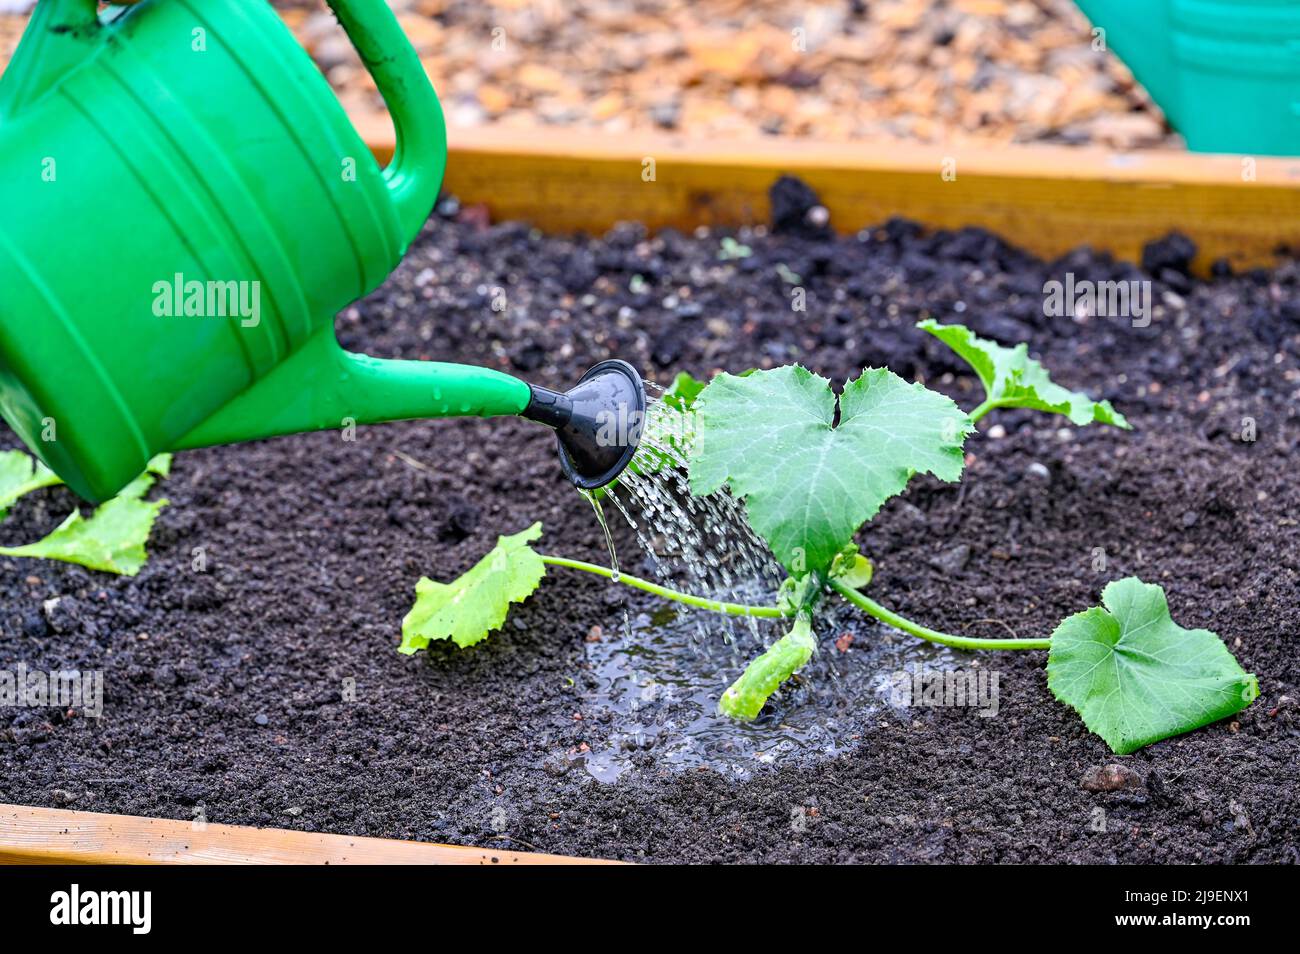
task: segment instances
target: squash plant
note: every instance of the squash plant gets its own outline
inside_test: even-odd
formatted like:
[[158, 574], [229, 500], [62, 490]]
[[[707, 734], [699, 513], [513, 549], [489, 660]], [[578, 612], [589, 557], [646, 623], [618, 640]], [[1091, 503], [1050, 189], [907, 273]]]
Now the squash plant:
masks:
[[[853, 544], [855, 533], [919, 472], [953, 483], [963, 474], [965, 440], [980, 419], [998, 408], [1027, 408], [1065, 416], [1075, 425], [1103, 424], [1129, 429], [1126, 419], [1109, 404], [1056, 385], [1023, 343], [1011, 349], [978, 337], [964, 326], [926, 321], [917, 326], [942, 341], [970, 365], [983, 385], [985, 399], [967, 414], [945, 396], [882, 369], [867, 369], [836, 397], [828, 381], [799, 366], [716, 377], [706, 386], [680, 375], [664, 401], [664, 413], [674, 415], [671, 444], [687, 460], [691, 493], [704, 496], [724, 489], [744, 501], [747, 519], [789, 574], [772, 605], [739, 604], [703, 598], [586, 562], [540, 553], [531, 546], [542, 534], [541, 523], [505, 537], [469, 571], [449, 584], [420, 579], [415, 604], [403, 622], [400, 652], [412, 653], [447, 638], [462, 647], [473, 645], [504, 624], [510, 603], [526, 600], [551, 566], [586, 571], [694, 608], [741, 616], [789, 618], [789, 631], [753, 661], [720, 698], [719, 711], [738, 720], [754, 719], [779, 685], [804, 666], [816, 650], [816, 608], [831, 596], [917, 638], [968, 651], [1047, 650], [1048, 686], [1056, 698], [1076, 710], [1086, 725], [1120, 755], [1243, 710], [1258, 694], [1257, 678], [1242, 669], [1216, 633], [1182, 628], [1173, 621], [1162, 588], [1131, 577], [1107, 584], [1100, 605], [1068, 617], [1046, 638], [975, 638], [946, 634], [903, 617], [866, 595], [873, 565]], [[643, 473], [665, 463], [648, 454], [635, 462]]]

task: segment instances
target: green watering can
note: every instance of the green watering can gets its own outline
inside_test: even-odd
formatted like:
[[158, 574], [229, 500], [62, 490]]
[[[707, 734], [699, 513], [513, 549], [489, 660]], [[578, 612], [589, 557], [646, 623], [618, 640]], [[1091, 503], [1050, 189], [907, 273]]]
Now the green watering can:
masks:
[[79, 495], [95, 503], [119, 492], [155, 453], [363, 423], [428, 417], [522, 415], [556, 429], [564, 472], [580, 487], [595, 488], [615, 478], [635, 453], [645, 409], [645, 392], [635, 369], [621, 361], [601, 362], [568, 393], [553, 392], [496, 371], [447, 363], [382, 360], [342, 351], [332, 330], [335, 312], [376, 288], [399, 261], [436, 200], [445, 164], [445, 132], [439, 101], [385, 0], [336, 0], [330, 4], [372, 74], [392, 116], [398, 142], [392, 163], [381, 171], [318, 71], [267, 2], [260, 0], [153, 0], [97, 12], [96, 0], [41, 0], [0, 84], [0, 413], [31, 449]]
[[1193, 150], [1258, 155], [1300, 155], [1300, 5], [1293, 0], [1075, 0], [1094, 25], [1105, 30], [1106, 44], [1125, 62]]

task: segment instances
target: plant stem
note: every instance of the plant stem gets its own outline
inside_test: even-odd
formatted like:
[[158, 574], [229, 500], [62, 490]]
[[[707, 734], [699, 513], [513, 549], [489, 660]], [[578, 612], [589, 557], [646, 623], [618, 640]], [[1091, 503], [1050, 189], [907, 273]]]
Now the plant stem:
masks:
[[1050, 638], [1035, 639], [1031, 638], [989, 639], [956, 636], [939, 632], [917, 624], [889, 610], [838, 580], [830, 580], [830, 586], [843, 597], [863, 611], [903, 631], [928, 641], [963, 650], [1024, 650], [1049, 649], [1051, 644]]
[[777, 618], [785, 616], [779, 608], [771, 606], [756, 606], [712, 600], [687, 594], [621, 572], [616, 575], [608, 568], [587, 562], [561, 557], [539, 554], [543, 563], [592, 573], [664, 598], [698, 608], [720, 613], [738, 616]]
[[991, 399], [987, 399], [970, 412], [968, 416], [972, 423], [974, 423], [991, 411], [1001, 406], [999, 403]]

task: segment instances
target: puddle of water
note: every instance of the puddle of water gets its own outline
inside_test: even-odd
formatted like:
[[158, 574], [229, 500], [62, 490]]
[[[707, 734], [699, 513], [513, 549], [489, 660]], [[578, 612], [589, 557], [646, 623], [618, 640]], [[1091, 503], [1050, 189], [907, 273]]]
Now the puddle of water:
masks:
[[[868, 718], [889, 702], [890, 674], [903, 669], [946, 665], [950, 651], [897, 634], [845, 607], [834, 606], [815, 622], [820, 648], [803, 672], [774, 695], [757, 721], [737, 724], [717, 712], [717, 699], [754, 656], [785, 632], [785, 621], [718, 615], [666, 602], [653, 612], [608, 628], [602, 641], [586, 645], [586, 658], [593, 682], [583, 709], [590, 725], [600, 728], [587, 741], [591, 750], [580, 757], [590, 775], [610, 783], [636, 764], [681, 771], [704, 767], [743, 779], [764, 764], [831, 757], [851, 748]], [[680, 418], [658, 398], [651, 399], [637, 461], [667, 460], [669, 466], [625, 472], [605, 497], [634, 528], [647, 573], [678, 590], [718, 600], [771, 605], [785, 572], [745, 520], [742, 504], [725, 491], [702, 497], [691, 495], [683, 462], [690, 436], [679, 428]], [[846, 632], [855, 636], [848, 652], [838, 650], [833, 639]]]
[[[741, 724], [717, 713], [717, 699], [766, 642], [747, 633], [728, 644], [716, 632], [711, 639], [695, 639], [694, 610], [662, 611], [633, 618], [630, 636], [613, 626], [601, 642], [586, 644], [586, 657], [594, 684], [583, 707], [587, 722], [600, 730], [586, 740], [591, 750], [581, 757], [588, 772], [602, 782], [613, 782], [635, 765], [657, 770], [685, 771], [704, 767], [742, 780], [763, 766], [825, 759], [851, 750], [871, 717], [891, 704], [892, 674], [901, 670], [952, 667], [951, 651], [895, 633], [846, 609], [837, 608], [816, 622], [820, 648], [802, 672], [772, 696], [759, 719]], [[768, 642], [782, 634], [781, 621], [766, 620], [760, 625]], [[834, 639], [847, 631], [855, 637], [846, 652], [837, 649]]]

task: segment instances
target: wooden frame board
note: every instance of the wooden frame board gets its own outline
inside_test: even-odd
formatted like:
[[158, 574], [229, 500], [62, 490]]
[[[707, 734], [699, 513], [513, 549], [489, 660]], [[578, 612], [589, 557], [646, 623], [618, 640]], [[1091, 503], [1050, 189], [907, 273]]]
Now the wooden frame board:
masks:
[[214, 824], [198, 826], [194, 822], [0, 804], [0, 864], [150, 864], [173, 863], [210, 864], [385, 864], [491, 865], [607, 863], [585, 859], [492, 848], [475, 848], [408, 841]]
[[[1238, 268], [1268, 265], [1280, 247], [1300, 249], [1300, 159], [1192, 154], [1173, 150], [1120, 153], [1089, 147], [1035, 146], [961, 148], [895, 143], [820, 143], [774, 139], [745, 143], [694, 142], [680, 137], [614, 137], [563, 130], [530, 132], [490, 129], [450, 130], [445, 188], [467, 204], [485, 203], [496, 219], [523, 219], [547, 231], [600, 233], [618, 221], [640, 221], [652, 229], [765, 223], [768, 219], [767, 190], [780, 174], [798, 175], [818, 192], [837, 230], [856, 231], [899, 214], [935, 228], [983, 226], [1048, 260], [1084, 243], [1128, 261], [1140, 261], [1143, 244], [1172, 230], [1183, 231], [1198, 244], [1197, 269], [1204, 272], [1215, 259], [1225, 258]], [[392, 129], [373, 121], [360, 127], [373, 152], [384, 162], [394, 150]]]

